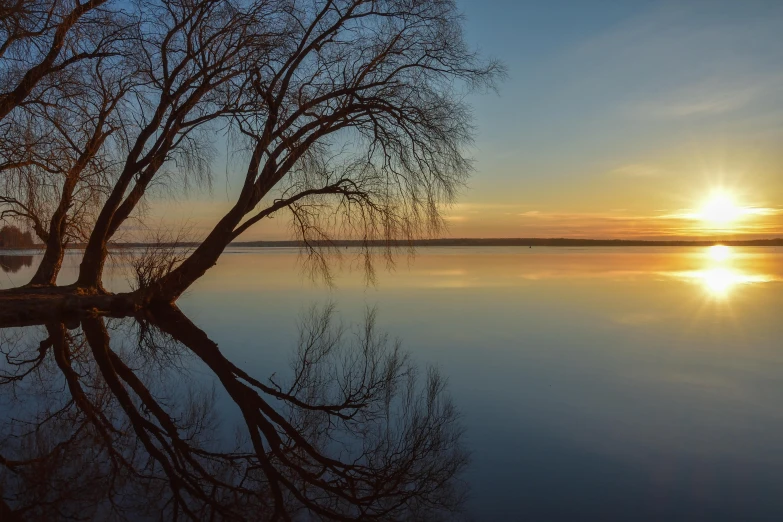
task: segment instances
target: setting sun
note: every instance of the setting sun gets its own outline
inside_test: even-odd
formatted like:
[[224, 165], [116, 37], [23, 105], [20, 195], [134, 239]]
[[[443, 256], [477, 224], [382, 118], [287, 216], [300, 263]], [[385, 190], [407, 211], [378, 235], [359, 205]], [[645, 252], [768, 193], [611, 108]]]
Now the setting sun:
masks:
[[721, 192], [713, 194], [701, 209], [700, 214], [701, 219], [709, 225], [718, 226], [725, 226], [735, 221], [742, 215], [743, 211], [741, 207], [737, 206], [733, 197], [726, 193]]

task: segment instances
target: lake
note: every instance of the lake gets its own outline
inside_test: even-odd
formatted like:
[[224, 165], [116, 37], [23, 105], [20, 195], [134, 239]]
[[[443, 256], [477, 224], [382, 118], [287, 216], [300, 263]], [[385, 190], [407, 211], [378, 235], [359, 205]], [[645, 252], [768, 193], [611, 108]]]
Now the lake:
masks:
[[[782, 520], [783, 505], [783, 248], [452, 248], [419, 248], [415, 258], [400, 257], [390, 272], [379, 266], [376, 283], [368, 285], [360, 272], [346, 262], [330, 286], [306, 276], [293, 249], [232, 249], [177, 303], [182, 311], [242, 371], [261, 380], [287, 371], [311, 307], [334, 306], [334, 320], [345, 324], [348, 337], [361, 334], [365, 314], [375, 309], [378, 331], [388, 332], [422, 369], [432, 365], [447, 380], [446, 389], [460, 415], [461, 440], [471, 459], [459, 476], [469, 487], [464, 513], [471, 520]], [[214, 440], [231, 438], [244, 428], [240, 409], [206, 364], [182, 362], [193, 374], [160, 393], [171, 406], [193, 387], [212, 390], [217, 417]], [[52, 393], [18, 393], [27, 385], [7, 382], [0, 386], [0, 408], [5, 408], [5, 422], [51, 409]], [[33, 273], [38, 259], [3, 255], [0, 287], [25, 284]], [[106, 287], [117, 292], [128, 287], [123, 263], [119, 259], [111, 266]], [[45, 334], [41, 328], [6, 332], [6, 340], [38, 342]], [[69, 251], [59, 282], [75, 280], [79, 256]], [[131, 335], [122, 319], [109, 328], [113, 347]], [[355, 433], [345, 452], [361, 444]], [[68, 396], [70, 387], [60, 385], [60, 393]], [[163, 373], [145, 376], [151, 383]], [[134, 359], [139, 372], [144, 359]], [[318, 364], [304, 357], [303, 365]]]

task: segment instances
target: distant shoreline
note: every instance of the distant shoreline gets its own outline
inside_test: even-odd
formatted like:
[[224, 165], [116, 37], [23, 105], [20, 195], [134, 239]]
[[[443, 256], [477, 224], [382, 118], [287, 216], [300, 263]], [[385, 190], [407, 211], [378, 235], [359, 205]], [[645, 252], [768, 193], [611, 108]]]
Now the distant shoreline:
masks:
[[[447, 239], [419, 240], [408, 243], [404, 242], [390, 243], [382, 241], [369, 241], [370, 246], [381, 247], [389, 245], [400, 247], [412, 246], [417, 247], [427, 247], [431, 246], [446, 247], [529, 247], [533, 246], [544, 247], [610, 247], [671, 246], [712, 246], [718, 244], [729, 246], [783, 246], [783, 238], [756, 240], [732, 240], [728, 241], [708, 240], [683, 240], [661, 241], [586, 239], [546, 238], [463, 238], [459, 239]], [[292, 241], [255, 241], [251, 242], [235, 242], [230, 246], [241, 247], [295, 247], [302, 246], [302, 242]], [[342, 247], [349, 246], [363, 246], [364, 242], [356, 240], [344, 240], [331, 243], [332, 246]]]
[[[657, 240], [653, 241], [639, 240], [579, 239], [559, 238], [457, 238], [455, 239], [436, 239], [405, 242], [369, 241], [367, 245], [373, 247], [524, 247], [705, 247], [719, 244], [728, 246], [749, 247], [783, 247], [783, 238], [748, 240]], [[248, 241], [231, 243], [229, 247], [258, 248], [282, 248], [301, 247], [304, 243], [297, 241]], [[329, 243], [323, 242], [312, 242], [317, 246], [346, 247], [358, 247], [366, 245], [362, 240], [338, 240]], [[111, 248], [136, 248], [148, 246], [148, 243], [113, 243]], [[43, 245], [35, 245], [31, 247], [0, 247], [0, 250], [43, 250]], [[200, 243], [182, 243], [182, 247], [196, 247]], [[85, 245], [71, 245], [69, 249], [80, 249]]]

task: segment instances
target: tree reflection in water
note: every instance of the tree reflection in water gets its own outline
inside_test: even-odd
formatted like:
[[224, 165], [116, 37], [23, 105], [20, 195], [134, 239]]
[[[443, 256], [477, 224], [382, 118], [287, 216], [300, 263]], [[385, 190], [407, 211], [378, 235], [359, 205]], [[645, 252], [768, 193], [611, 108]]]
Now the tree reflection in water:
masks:
[[33, 256], [29, 255], [10, 255], [0, 254], [0, 269], [4, 272], [16, 273], [23, 268], [32, 266], [33, 260]]
[[[72, 519], [383, 520], [452, 518], [460, 509], [465, 489], [458, 476], [467, 464], [457, 413], [445, 392], [443, 379], [432, 369], [422, 375], [396, 343], [376, 330], [374, 312], [369, 314], [360, 332], [338, 326], [331, 307], [307, 313], [300, 322], [299, 340], [288, 379], [269, 378], [263, 382], [228, 360], [215, 343], [176, 308], [159, 309], [136, 318], [86, 318], [75, 324], [54, 323], [35, 328], [4, 329], [0, 370], [0, 408], [7, 412], [0, 427], [0, 519]], [[228, 441], [217, 404], [219, 395], [227, 395], [242, 414], [236, 437]], [[216, 381], [210, 386], [195, 368], [204, 363]]]

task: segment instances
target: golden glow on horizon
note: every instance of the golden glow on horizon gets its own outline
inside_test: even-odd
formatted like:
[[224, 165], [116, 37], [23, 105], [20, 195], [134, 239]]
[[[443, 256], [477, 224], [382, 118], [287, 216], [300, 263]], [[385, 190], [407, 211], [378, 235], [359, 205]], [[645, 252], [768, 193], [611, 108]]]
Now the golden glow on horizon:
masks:
[[[649, 240], [745, 239], [750, 240], [783, 237], [783, 200], [776, 196], [783, 193], [766, 184], [758, 183], [765, 188], [752, 189], [749, 182], [700, 180], [688, 186], [661, 186], [658, 191], [649, 190], [642, 196], [618, 193], [594, 203], [585, 198], [553, 206], [540, 195], [542, 202], [516, 201], [516, 196], [503, 196], [505, 202], [487, 201], [473, 202], [463, 201], [443, 209], [448, 226], [439, 236], [445, 238], [515, 238], [526, 237], [549, 238]], [[226, 209], [223, 203], [199, 201], [193, 206], [199, 213], [189, 215], [188, 205], [154, 203], [150, 211], [150, 222], [158, 221], [153, 228], [190, 230], [194, 235], [206, 236]], [[276, 219], [264, 220], [240, 237], [238, 241], [275, 240], [291, 240], [290, 216], [282, 212]], [[149, 240], [150, 228], [129, 227], [126, 232], [129, 243]]]
[[704, 184], [699, 192], [672, 187], [667, 194], [656, 196], [660, 201], [650, 206], [635, 198], [625, 201], [620, 193], [615, 201], [603, 201], [604, 208], [589, 210], [585, 201], [573, 203], [581, 205], [576, 209], [546, 209], [533, 204], [493, 203], [459, 203], [446, 210], [446, 218], [450, 225], [445, 236], [456, 238], [512, 238], [527, 237], [550, 238], [651, 240], [688, 240], [727, 237], [750, 240], [783, 237], [783, 206], [776, 206], [768, 199], [769, 189], [762, 195], [758, 189], [740, 188], [740, 183], [724, 184]]

